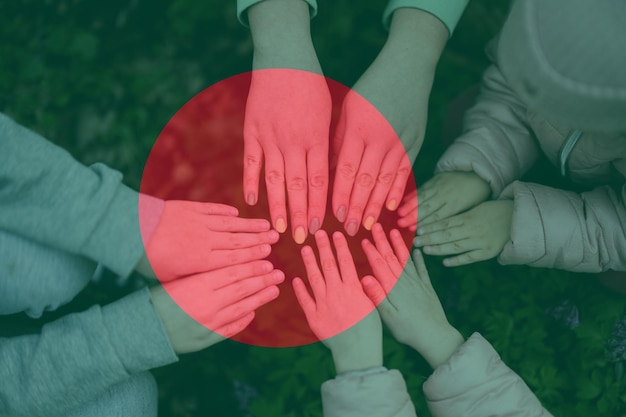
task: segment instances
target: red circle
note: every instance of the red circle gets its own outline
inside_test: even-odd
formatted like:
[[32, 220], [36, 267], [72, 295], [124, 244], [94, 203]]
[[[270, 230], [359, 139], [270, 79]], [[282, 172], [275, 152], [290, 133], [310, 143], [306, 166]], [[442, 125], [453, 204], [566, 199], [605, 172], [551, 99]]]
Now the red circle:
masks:
[[[185, 200], [228, 204], [238, 208], [240, 217], [270, 219], [264, 180], [260, 182], [258, 201], [254, 207], [245, 203], [242, 183], [243, 171], [243, 127], [246, 102], [252, 72], [234, 76], [217, 83], [202, 91], [186, 103], [169, 121], [155, 142], [145, 165], [140, 189], [141, 193], [167, 200]], [[301, 276], [306, 283], [306, 275], [300, 252], [302, 246], [296, 244], [288, 231], [282, 235], [267, 259], [285, 273], [286, 279], [280, 286], [280, 297], [257, 310], [255, 319], [245, 330], [231, 338], [246, 344], [269, 347], [283, 347], [298, 346], [317, 342], [295, 297], [291, 283], [292, 277]], [[360, 277], [372, 273], [360, 244], [365, 237], [371, 240], [371, 234], [361, 226], [357, 236], [346, 237]], [[337, 121], [343, 99], [351, 89], [326, 77], [332, 100], [331, 139]], [[334, 174], [331, 172], [327, 207], [322, 229], [330, 236], [335, 230], [343, 231], [343, 225], [335, 219], [330, 206]], [[397, 226], [398, 215], [384, 208], [378, 220], [387, 233]], [[385, 118], [366, 100], [357, 95], [362, 101], [363, 109], [375, 115], [382, 128], [394, 132]], [[407, 229], [399, 229], [408, 248], [411, 248], [413, 233]], [[415, 190], [414, 175], [409, 175], [406, 190]], [[316, 249], [314, 236], [309, 235], [304, 244]], [[195, 314], [189, 307], [174, 299], [192, 318]], [[275, 70], [277, 77], [289, 76], [291, 70], [282, 70]], [[355, 324], [363, 317], [355, 317]], [[140, 205], [140, 217], [144, 214]]]

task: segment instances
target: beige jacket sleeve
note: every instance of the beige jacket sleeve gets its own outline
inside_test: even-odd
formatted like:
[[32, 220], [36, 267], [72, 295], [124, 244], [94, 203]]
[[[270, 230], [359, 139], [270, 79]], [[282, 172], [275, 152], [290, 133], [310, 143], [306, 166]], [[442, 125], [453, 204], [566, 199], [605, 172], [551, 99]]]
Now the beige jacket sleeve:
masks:
[[552, 416], [543, 406], [521, 378], [504, 363], [490, 344], [479, 333], [474, 333], [454, 354], [445, 364], [439, 366], [425, 383], [423, 387], [429, 409], [434, 417], [462, 416], [467, 417], [505, 416], [510, 417], [548, 417]]
[[381, 370], [373, 372], [359, 372], [337, 377], [323, 383], [321, 388], [323, 411], [324, 417], [416, 417], [415, 409], [407, 390], [405, 382], [400, 372], [396, 370], [387, 370], [381, 367]]
[[464, 118], [464, 132], [446, 151], [437, 163], [436, 172], [455, 171], [474, 172], [490, 184], [493, 197], [497, 197], [505, 187], [515, 180], [521, 178], [532, 166], [538, 157], [539, 147], [526, 121], [526, 109], [507, 85], [499, 69], [494, 64], [485, 71], [479, 97], [475, 105], [468, 110]]
[[527, 264], [532, 266], [562, 269], [571, 271], [596, 273], [610, 269], [620, 271], [626, 271], [626, 183], [618, 189], [607, 186], [599, 187], [591, 191], [580, 194], [531, 183], [515, 182], [501, 194], [501, 199], [514, 199], [514, 210], [511, 228], [511, 237], [498, 259], [501, 264]]

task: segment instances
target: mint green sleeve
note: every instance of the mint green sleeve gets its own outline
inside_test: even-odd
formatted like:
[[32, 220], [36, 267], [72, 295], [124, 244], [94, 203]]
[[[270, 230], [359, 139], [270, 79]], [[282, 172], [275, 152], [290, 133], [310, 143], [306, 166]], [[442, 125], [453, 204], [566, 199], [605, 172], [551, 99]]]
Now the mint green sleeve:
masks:
[[[383, 25], [388, 30], [390, 26], [392, 14], [397, 8], [415, 8], [423, 10], [433, 15], [443, 22], [447, 28], [451, 36], [469, 0], [390, 0], [383, 13]], [[249, 0], [250, 3], [255, 2]]]
[[[237, 0], [237, 16], [240, 23], [246, 27], [250, 27], [249, 26], [246, 10], [250, 7], [264, 0]], [[315, 17], [318, 9], [317, 0], [304, 0], [309, 6], [309, 10], [311, 19]]]

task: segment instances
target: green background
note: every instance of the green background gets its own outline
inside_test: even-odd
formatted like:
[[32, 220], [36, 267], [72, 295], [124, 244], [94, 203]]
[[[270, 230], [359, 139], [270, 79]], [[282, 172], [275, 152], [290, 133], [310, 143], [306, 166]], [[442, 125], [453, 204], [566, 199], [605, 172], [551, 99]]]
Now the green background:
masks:
[[[126, 183], [138, 188], [144, 161], [160, 130], [179, 107], [201, 90], [227, 77], [250, 70], [252, 50], [249, 32], [236, 21], [234, 1], [140, 0], [99, 2], [29, 0], [0, 2], [0, 110], [70, 151], [82, 163], [104, 162], [124, 173]], [[502, 267], [493, 261], [452, 269], [442, 268], [440, 259], [428, 258], [428, 267], [451, 321], [466, 337], [479, 330], [495, 347], [506, 363], [520, 374], [554, 416], [626, 416], [626, 382], [622, 369], [623, 351], [606, 348], [615, 324], [626, 315], [624, 297], [600, 287], [595, 276], [523, 267]], [[181, 357], [180, 363], [154, 371], [160, 386], [160, 416], [171, 416], [321, 416], [320, 383], [334, 376], [331, 357], [321, 344], [287, 349], [256, 348], [227, 341], [202, 352]], [[472, 0], [442, 57], [433, 89], [426, 142], [414, 168], [418, 184], [428, 179], [443, 148], [440, 138], [447, 106], [460, 92], [477, 83], [488, 62], [483, 52], [486, 42], [497, 32], [507, 12], [508, 1]], [[325, 75], [351, 86], [374, 58], [387, 36], [380, 22], [384, 1], [321, 1], [319, 14], [312, 24], [313, 38]], [[420, 387], [431, 371], [417, 354], [385, 336], [385, 366], [402, 370], [419, 416], [429, 416]], [[119, 297], [123, 290], [92, 287], [75, 302], [44, 319], [49, 320], [96, 302], [105, 303]], [[246, 411], [240, 410], [234, 387], [241, 382], [257, 391]], [[554, 310], [577, 309], [580, 325], [573, 330]], [[8, 326], [37, 326], [42, 323], [14, 317]]]

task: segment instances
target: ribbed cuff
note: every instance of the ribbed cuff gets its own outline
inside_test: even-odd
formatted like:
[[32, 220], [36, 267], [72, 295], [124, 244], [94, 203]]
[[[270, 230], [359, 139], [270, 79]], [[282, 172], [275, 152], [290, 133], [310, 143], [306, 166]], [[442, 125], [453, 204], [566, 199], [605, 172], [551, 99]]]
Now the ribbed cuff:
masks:
[[415, 8], [423, 10], [437, 17], [447, 28], [451, 36], [469, 0], [449, 0], [445, 1], [441, 0], [390, 0], [383, 12], [383, 24], [386, 29], [389, 30], [392, 15], [395, 10], [399, 8]]

